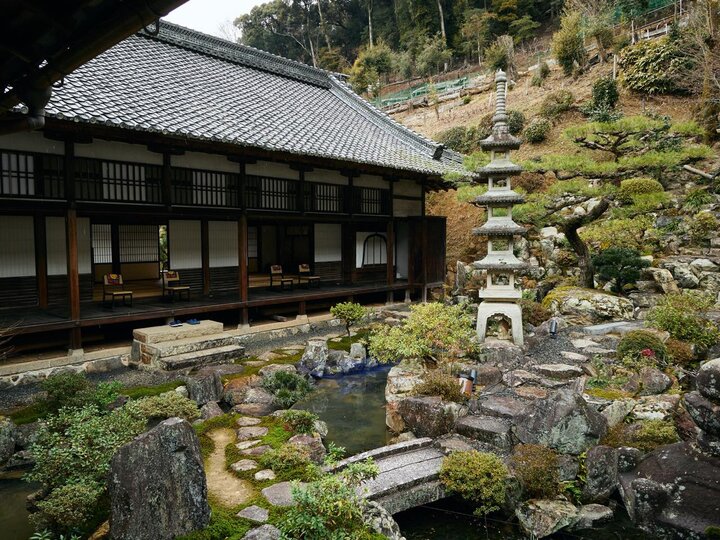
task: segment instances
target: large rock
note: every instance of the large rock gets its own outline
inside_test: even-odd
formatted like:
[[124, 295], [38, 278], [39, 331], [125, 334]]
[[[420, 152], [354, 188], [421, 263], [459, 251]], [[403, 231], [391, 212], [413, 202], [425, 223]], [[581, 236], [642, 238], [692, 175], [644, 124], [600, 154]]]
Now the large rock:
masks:
[[555, 315], [564, 316], [569, 323], [585, 325], [599, 323], [610, 320], [625, 320], [633, 318], [634, 306], [628, 299], [617, 296], [598, 290], [575, 287], [564, 287], [553, 290], [543, 301], [543, 305]]
[[694, 391], [686, 393], [683, 397], [684, 404], [686, 409], [697, 426], [711, 435], [720, 436], [720, 405], [714, 403], [707, 399], [698, 392]]
[[504, 421], [494, 417], [486, 416], [464, 416], [457, 424], [456, 428], [458, 433], [466, 437], [492, 446], [503, 452], [509, 452], [512, 447], [512, 437], [509, 422]]
[[486, 365], [495, 366], [503, 370], [512, 369], [524, 365], [525, 361], [524, 352], [522, 348], [509, 341], [503, 340], [490, 339], [481, 344], [480, 349], [480, 354], [484, 356]]
[[210, 520], [210, 508], [208, 503], [206, 480], [198, 438], [188, 422], [177, 418], [170, 418], [119, 449], [111, 460], [108, 485], [110, 498], [110, 537], [114, 539], [153, 540], [169, 540], [206, 527]]
[[393, 433], [400, 433], [405, 431], [405, 426], [402, 418], [398, 410], [399, 404], [405, 397], [409, 396], [417, 385], [421, 383], [425, 370], [419, 363], [413, 362], [404, 362], [391, 368], [388, 374], [385, 390], [386, 410], [386, 425]]
[[544, 399], [536, 400], [526, 416], [519, 418], [515, 428], [515, 433], [520, 442], [546, 445], [562, 453], [579, 454], [596, 444], [607, 433], [607, 421], [601, 414], [589, 407], [587, 403], [582, 396], [570, 390], [562, 389]]
[[307, 450], [311, 460], [316, 463], [322, 463], [326, 455], [326, 451], [319, 434], [314, 435], [298, 434], [289, 439], [288, 443], [296, 446], [304, 448]]
[[638, 378], [640, 386], [640, 395], [654, 395], [663, 393], [671, 386], [672, 382], [670, 378], [661, 371], [652, 367], [643, 367], [638, 374]]
[[679, 292], [678, 286], [674, 279], [672, 274], [669, 270], [661, 268], [648, 268], [646, 272], [651, 275], [653, 279], [660, 287], [665, 294], [673, 294]]
[[358, 357], [354, 357], [345, 351], [331, 350], [328, 356], [327, 362], [324, 369], [324, 375], [341, 375], [359, 372], [365, 368], [365, 361], [364, 354], [362, 358]]
[[406, 430], [412, 431], [417, 437], [436, 437], [452, 432], [459, 418], [468, 412], [465, 406], [452, 402], [445, 402], [438, 395], [428, 397], [413, 397], [404, 399], [398, 403], [398, 411], [404, 423]]
[[659, 447], [646, 456], [636, 469], [620, 475], [620, 493], [630, 516], [638, 526], [655, 536], [673, 538], [703, 538], [707, 527], [717, 525], [720, 511], [720, 459], [706, 455], [693, 448], [691, 444], [682, 442]]
[[585, 463], [586, 469], [586, 482], [583, 493], [583, 497], [585, 501], [594, 503], [607, 501], [617, 488], [619, 483], [618, 470], [618, 453], [617, 449], [607, 446], [596, 446], [588, 450]]
[[666, 264], [666, 265], [671, 272], [679, 287], [687, 289], [693, 289], [698, 287], [699, 283], [699, 279], [695, 273], [694, 273], [689, 264], [678, 263]]
[[0, 466], [4, 463], [13, 455], [16, 443], [17, 432], [16, 427], [10, 419], [6, 417], [0, 417]]
[[329, 351], [326, 340], [318, 339], [314, 339], [309, 341], [300, 360], [296, 365], [298, 372], [304, 375], [309, 375], [318, 378], [322, 378], [329, 356]]
[[188, 390], [189, 398], [197, 402], [198, 406], [202, 406], [209, 402], [218, 402], [222, 400], [223, 394], [223, 386], [221, 377], [217, 372], [197, 377], [187, 378], [186, 385]]
[[389, 512], [381, 505], [373, 501], [368, 501], [363, 507], [363, 520], [368, 526], [372, 530], [390, 540], [404, 540], [399, 527], [397, 523]]
[[703, 364], [698, 372], [696, 383], [698, 391], [707, 398], [714, 401], [720, 402], [720, 358], [716, 358]]
[[579, 510], [569, 502], [561, 500], [551, 500], [541, 499], [523, 502], [517, 507], [515, 513], [523, 529], [534, 538], [543, 538], [551, 535], [563, 528], [573, 526], [579, 519]]

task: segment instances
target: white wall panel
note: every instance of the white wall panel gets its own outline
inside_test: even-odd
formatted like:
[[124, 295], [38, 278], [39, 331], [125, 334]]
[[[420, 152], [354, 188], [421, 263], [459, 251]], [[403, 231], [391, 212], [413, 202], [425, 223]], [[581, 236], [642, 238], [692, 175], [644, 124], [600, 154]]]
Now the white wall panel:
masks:
[[201, 239], [201, 225], [200, 221], [183, 220], [170, 220], [168, 229], [169, 259], [172, 270], [176, 270], [198, 268], [202, 268]]
[[400, 195], [417, 197], [421, 197], [422, 193], [422, 186], [417, 183], [417, 182], [409, 180], [402, 180], [395, 183], [393, 188], [396, 195]]
[[342, 260], [342, 249], [341, 224], [314, 224], [314, 241], [315, 251], [314, 258], [315, 262], [337, 262]]
[[56, 154], [64, 154], [64, 142], [51, 140], [44, 137], [41, 132], [35, 131], [33, 132], [23, 132], [0, 136], [0, 148], [10, 150]]
[[418, 200], [414, 200], [394, 199], [393, 206], [393, 215], [397, 217], [420, 216], [422, 212], [422, 203]]
[[323, 169], [315, 169], [305, 173], [305, 181], [336, 184], [341, 185], [348, 185], [348, 177], [341, 175], [340, 171], [335, 171]]
[[229, 161], [226, 156], [195, 152], [186, 152], [185, 154], [170, 157], [172, 166], [226, 172], [239, 173], [240, 168], [239, 164]]
[[161, 153], [151, 152], [144, 146], [125, 143], [106, 141], [95, 138], [91, 144], [75, 144], [75, 150], [76, 156], [81, 157], [125, 161], [161, 165], [163, 160]]
[[389, 182], [383, 179], [382, 177], [373, 175], [361, 175], [356, 177], [353, 182], [354, 186], [362, 187], [383, 188], [389, 188]]
[[[64, 217], [46, 217], [47, 275], [67, 275], [67, 266], [66, 223]], [[77, 218], [78, 252], [78, 274], [88, 274], [92, 273], [91, 256], [91, 249], [90, 218]]]
[[12, 277], [35, 276], [34, 232], [33, 218], [29, 216], [0, 216], [0, 277]]
[[299, 172], [292, 169], [287, 164], [262, 161], [258, 161], [256, 164], [246, 164], [246, 175], [265, 176], [290, 179], [299, 179]]
[[221, 267], [238, 266], [238, 224], [234, 221], [208, 221], [209, 250], [209, 267]]

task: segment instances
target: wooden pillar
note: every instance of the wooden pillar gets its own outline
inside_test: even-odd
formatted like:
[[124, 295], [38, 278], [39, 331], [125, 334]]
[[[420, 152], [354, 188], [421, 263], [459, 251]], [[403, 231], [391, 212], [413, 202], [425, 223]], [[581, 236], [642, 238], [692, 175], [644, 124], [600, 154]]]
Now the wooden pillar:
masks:
[[121, 267], [120, 252], [120, 246], [119, 223], [111, 223], [111, 246], [112, 272], [118, 274], [122, 273]]
[[238, 224], [238, 246], [239, 290], [240, 301], [244, 303], [248, 301], [248, 227], [246, 215], [241, 215]]
[[166, 151], [163, 154], [162, 179], [162, 201], [168, 210], [172, 204], [172, 180], [171, 157], [170, 152]]
[[306, 315], [306, 301], [300, 301], [298, 307], [298, 312], [300, 316], [302, 316]]
[[[69, 299], [70, 316], [71, 320], [79, 324], [80, 318], [80, 294], [79, 277], [78, 254], [78, 237], [77, 214], [76, 209], [68, 209], [66, 216], [66, 253]], [[75, 350], [82, 348], [81, 339], [80, 327], [77, 326], [71, 330], [70, 341], [70, 349]]]
[[387, 271], [387, 284], [390, 285], [394, 284], [395, 280], [395, 243], [394, 224], [393, 219], [387, 222], [386, 237], [386, 249]]
[[207, 220], [203, 219], [201, 222], [201, 261], [202, 267], [203, 289], [203, 295], [207, 297], [210, 293], [210, 285], [211, 287], [210, 278], [209, 255], [209, 226]]
[[46, 225], [46, 219], [44, 215], [34, 215], [34, 222], [35, 259], [38, 300], [38, 304], [40, 308], [44, 309], [48, 307], [48, 289], [47, 256]]
[[72, 207], [74, 204], [77, 196], [75, 182], [75, 164], [74, 159], [75, 151], [74, 142], [70, 140], [65, 140], [64, 145], [64, 169], [65, 173], [64, 178], [64, 182], [65, 198]]

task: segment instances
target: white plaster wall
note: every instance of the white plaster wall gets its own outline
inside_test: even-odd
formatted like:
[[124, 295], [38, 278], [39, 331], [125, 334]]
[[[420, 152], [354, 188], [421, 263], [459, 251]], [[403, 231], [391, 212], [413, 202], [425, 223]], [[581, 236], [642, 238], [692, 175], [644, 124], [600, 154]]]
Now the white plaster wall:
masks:
[[[46, 218], [47, 275], [67, 275], [67, 268], [66, 224], [64, 217], [51, 216]], [[92, 248], [91, 243], [90, 218], [77, 218], [78, 254], [78, 274], [88, 274], [92, 273], [91, 256]]]
[[394, 199], [393, 204], [393, 215], [397, 217], [420, 216], [422, 212], [422, 205], [421, 201], [398, 199]]
[[149, 151], [145, 146], [111, 141], [106, 141], [95, 138], [91, 144], [75, 144], [75, 155], [79, 157], [126, 161], [151, 164], [162, 165], [162, 154]]
[[402, 279], [407, 279], [409, 270], [408, 268], [409, 258], [409, 224], [405, 222], [397, 222], [395, 229], [395, 243], [396, 253], [395, 257], [396, 273], [396, 277]]
[[341, 175], [339, 171], [335, 171], [322, 169], [315, 169], [305, 173], [305, 180], [311, 182], [317, 182], [341, 185], [348, 185], [348, 177]]
[[240, 172], [240, 164], [229, 161], [226, 156], [195, 152], [187, 152], [182, 155], [171, 156], [171, 165], [179, 167], [236, 173]]
[[23, 132], [0, 136], [0, 148], [10, 150], [45, 153], [56, 154], [64, 154], [64, 143], [60, 141], [56, 141], [45, 138], [41, 132], [34, 131], [32, 132]]
[[400, 180], [394, 184], [394, 194], [400, 195], [418, 197], [422, 196], [422, 186], [417, 183], [417, 182], [409, 180]]
[[209, 261], [209, 267], [226, 267], [238, 265], [238, 224], [234, 221], [208, 221]]
[[265, 176], [299, 180], [299, 172], [291, 169], [289, 165], [281, 163], [277, 163], [264, 161], [258, 161], [256, 164], [246, 164], [246, 175]]
[[342, 249], [341, 224], [314, 224], [314, 243], [315, 249], [314, 258], [315, 262], [337, 262], [342, 260]]
[[383, 188], [389, 188], [389, 182], [383, 179], [382, 177], [373, 175], [361, 175], [353, 179], [354, 186], [362, 187]]
[[[377, 233], [370, 232], [356, 232], [356, 268], [362, 268], [364, 242], [367, 237]], [[387, 254], [385, 249], [383, 249], [379, 261], [375, 264], [387, 264]], [[378, 233], [384, 238], [386, 237], [386, 233]]]
[[202, 268], [201, 240], [201, 225], [200, 221], [185, 220], [170, 220], [168, 228], [168, 235], [170, 268], [174, 270]]
[[29, 216], [0, 216], [0, 265], [0, 277], [12, 277], [35, 276], [34, 231], [33, 218]]

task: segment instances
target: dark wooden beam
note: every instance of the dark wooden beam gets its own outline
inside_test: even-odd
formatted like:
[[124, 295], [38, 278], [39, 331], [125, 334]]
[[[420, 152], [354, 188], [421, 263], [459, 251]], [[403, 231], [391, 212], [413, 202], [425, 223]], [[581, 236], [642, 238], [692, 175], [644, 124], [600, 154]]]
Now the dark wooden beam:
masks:
[[239, 286], [240, 302], [247, 302], [248, 298], [248, 266], [247, 262], [248, 256], [248, 225], [246, 216], [242, 215], [238, 221], [238, 250]]
[[298, 189], [297, 198], [297, 208], [301, 215], [305, 215], [305, 200], [304, 196], [305, 186], [305, 176], [306, 172], [305, 168], [299, 168], [299, 181], [297, 185]]
[[210, 279], [209, 254], [209, 229], [208, 220], [204, 219], [201, 222], [201, 256], [203, 287], [203, 296], [209, 296], [211, 286]]
[[47, 262], [46, 217], [41, 214], [35, 214], [34, 219], [35, 259], [37, 284], [38, 302], [39, 307], [43, 309], [48, 308], [48, 285]]
[[119, 225], [116, 221], [111, 224], [111, 257], [112, 261], [111, 265], [113, 273], [119, 274], [123, 271], [121, 270], [120, 249], [120, 244]]
[[75, 151], [74, 142], [65, 139], [64, 144], [64, 165], [65, 175], [64, 179], [65, 183], [65, 197], [70, 206], [74, 205], [76, 199], [75, 184]]
[[80, 304], [79, 270], [78, 261], [78, 237], [77, 214], [76, 210], [71, 208], [67, 210], [66, 219], [66, 254], [69, 297], [70, 319], [78, 325], [70, 331], [70, 349], [75, 350], [82, 348], [81, 339], [81, 332], [79, 327], [79, 322], [81, 317]]
[[171, 156], [171, 152], [163, 152], [162, 180], [162, 200], [166, 208], [170, 211], [172, 203], [172, 177]]
[[387, 270], [387, 284], [392, 285], [395, 281], [395, 262], [394, 258], [395, 250], [395, 242], [394, 223], [392, 219], [387, 223], [386, 238], [386, 248]]

